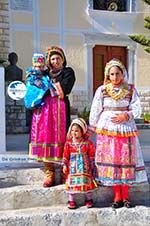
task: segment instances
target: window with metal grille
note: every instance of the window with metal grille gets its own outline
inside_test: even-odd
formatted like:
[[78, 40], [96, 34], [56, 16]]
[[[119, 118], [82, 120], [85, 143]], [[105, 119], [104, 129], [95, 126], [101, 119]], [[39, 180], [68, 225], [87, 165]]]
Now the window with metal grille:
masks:
[[128, 1], [122, 0], [93, 0], [93, 9], [100, 10], [118, 11], [126, 11], [127, 7], [126, 2]]

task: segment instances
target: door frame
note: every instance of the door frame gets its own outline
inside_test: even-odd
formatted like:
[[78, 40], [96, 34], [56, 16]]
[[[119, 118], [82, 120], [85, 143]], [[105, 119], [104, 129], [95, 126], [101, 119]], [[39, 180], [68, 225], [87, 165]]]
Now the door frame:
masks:
[[128, 65], [127, 69], [129, 76], [129, 83], [134, 83], [136, 86], [136, 66], [137, 62], [136, 55], [136, 43], [131, 40], [128, 36], [124, 35], [120, 35], [116, 34], [114, 35], [110, 34], [92, 33], [86, 33], [88, 34], [84, 34], [85, 38], [85, 45], [86, 69], [86, 74], [87, 80], [86, 78], [87, 84], [86, 83], [88, 99], [89, 103], [92, 103], [93, 95], [93, 49], [95, 45], [118, 46], [126, 47], [127, 49], [127, 65]]
[[[93, 90], [94, 94], [96, 90], [101, 84], [102, 86], [104, 79], [104, 71], [106, 63], [112, 59], [112, 58], [116, 58], [120, 59], [127, 69], [127, 51], [126, 47], [121, 46], [99, 45], [95, 45], [95, 46], [93, 49]], [[97, 61], [100, 60], [101, 58], [101, 63]], [[100, 64], [102, 66], [99, 68]], [[98, 72], [97, 70], [98, 67]]]

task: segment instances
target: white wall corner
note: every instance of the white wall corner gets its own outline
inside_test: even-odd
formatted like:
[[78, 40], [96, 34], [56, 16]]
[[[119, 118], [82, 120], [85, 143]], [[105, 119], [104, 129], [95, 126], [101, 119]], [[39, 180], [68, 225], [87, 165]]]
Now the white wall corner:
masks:
[[1, 76], [0, 83], [0, 88], [1, 92], [0, 105], [1, 106], [0, 109], [1, 122], [0, 125], [0, 138], [1, 136], [0, 143], [0, 153], [2, 153], [6, 152], [6, 134], [5, 123], [6, 125], [5, 120], [5, 85], [4, 72], [4, 68], [0, 66], [0, 78]]

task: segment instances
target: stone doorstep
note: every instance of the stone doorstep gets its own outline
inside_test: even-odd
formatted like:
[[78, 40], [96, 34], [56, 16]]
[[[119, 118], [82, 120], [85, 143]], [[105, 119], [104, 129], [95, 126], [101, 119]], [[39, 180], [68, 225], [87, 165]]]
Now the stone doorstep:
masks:
[[0, 211], [0, 226], [26, 226], [24, 225], [33, 226], [105, 226], [144, 226], [148, 226], [150, 221], [150, 207], [141, 206], [137, 206], [134, 208], [128, 209], [124, 207], [116, 210], [114, 210], [110, 207], [95, 207], [88, 210], [85, 206], [75, 209], [77, 210], [70, 210], [64, 205], [56, 206], [50, 207], [40, 207], [25, 209], [4, 211]]
[[138, 130], [146, 129], [149, 130], [150, 128], [150, 123], [139, 123], [137, 124], [136, 125]]
[[[52, 206], [64, 204], [67, 204], [68, 198], [67, 199], [67, 194], [65, 191], [65, 185], [59, 185], [48, 188], [43, 188], [41, 184], [34, 184], [32, 185], [27, 185], [15, 186], [7, 188], [1, 188], [0, 191], [0, 210], [6, 210], [19, 209], [35, 207], [42, 206]], [[133, 186], [130, 189], [130, 196], [131, 200], [135, 205], [140, 204], [145, 205], [149, 205], [150, 203], [150, 185], [148, 184], [143, 184], [139, 185]], [[113, 199], [113, 195], [112, 188], [110, 187], [105, 187], [99, 186], [93, 193], [93, 199], [94, 203], [104, 206], [106, 205], [109, 206]], [[83, 194], [79, 194], [76, 196], [76, 200], [79, 205], [82, 205], [84, 202], [84, 196]]]

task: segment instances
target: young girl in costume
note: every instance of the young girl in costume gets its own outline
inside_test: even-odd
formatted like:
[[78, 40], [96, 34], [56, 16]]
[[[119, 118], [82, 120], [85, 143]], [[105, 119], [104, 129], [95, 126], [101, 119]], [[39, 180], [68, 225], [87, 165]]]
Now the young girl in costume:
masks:
[[67, 176], [66, 185], [66, 190], [68, 191], [69, 197], [68, 208], [73, 209], [74, 209], [78, 206], [76, 206], [75, 197], [74, 197], [76, 193], [85, 193], [85, 205], [89, 208], [93, 206], [92, 197], [92, 190], [96, 188], [96, 183], [95, 183], [93, 178], [94, 164], [95, 152], [95, 148], [92, 142], [86, 138], [87, 129], [87, 125], [85, 121], [81, 118], [78, 118], [73, 120], [69, 128], [67, 136], [67, 140], [64, 147], [63, 160], [64, 163], [63, 168], [63, 172], [68, 175]]
[[134, 119], [135, 117], [140, 117], [141, 111], [139, 96], [133, 84], [127, 84], [127, 73], [123, 64], [118, 59], [113, 59], [105, 65], [105, 74], [104, 85], [100, 86], [96, 91], [91, 108], [89, 122], [92, 129], [96, 131], [97, 134], [95, 162], [97, 167], [98, 175], [96, 179], [105, 185], [112, 186], [114, 193], [114, 201], [112, 207], [117, 208], [124, 206], [128, 208], [132, 207], [128, 192], [129, 186], [133, 183], [147, 182], [147, 178], [138, 138], [138, 133]]

